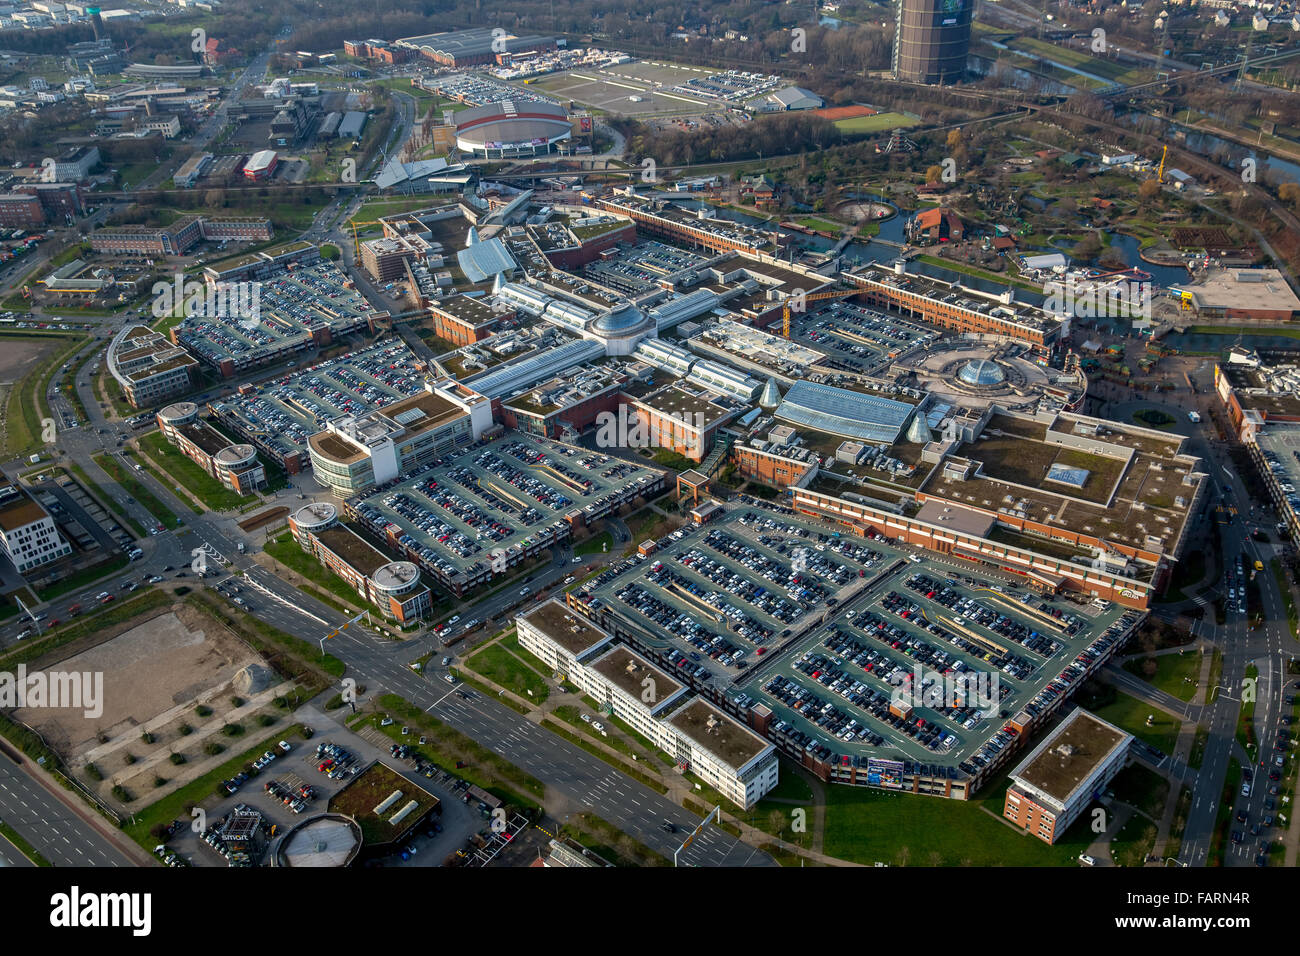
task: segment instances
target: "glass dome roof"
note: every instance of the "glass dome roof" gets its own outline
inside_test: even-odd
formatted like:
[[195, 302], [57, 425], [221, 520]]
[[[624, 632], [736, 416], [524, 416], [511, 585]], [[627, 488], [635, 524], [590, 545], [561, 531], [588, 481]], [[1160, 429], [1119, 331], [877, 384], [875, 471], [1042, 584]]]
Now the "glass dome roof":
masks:
[[637, 328], [644, 320], [644, 316], [641, 311], [629, 302], [624, 302], [598, 318], [592, 326], [594, 331], [606, 334], [616, 334]]
[[992, 386], [1000, 384], [1005, 380], [1005, 373], [997, 364], [989, 360], [981, 359], [972, 359], [966, 363], [958, 373], [958, 378], [966, 384], [974, 386]]

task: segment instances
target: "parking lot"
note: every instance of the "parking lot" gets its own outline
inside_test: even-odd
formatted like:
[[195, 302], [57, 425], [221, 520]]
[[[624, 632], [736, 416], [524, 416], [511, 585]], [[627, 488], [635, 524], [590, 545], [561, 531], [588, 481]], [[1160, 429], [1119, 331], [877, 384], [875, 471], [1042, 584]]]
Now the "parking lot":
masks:
[[361, 520], [376, 530], [395, 524], [399, 529], [399, 543], [413, 552], [427, 569], [446, 578], [461, 576], [470, 583], [484, 581], [570, 534], [569, 514], [584, 511], [587, 523], [595, 522], [622, 504], [661, 486], [662, 472], [585, 449], [538, 437], [512, 432], [502, 439], [449, 454], [408, 477], [385, 486], [359, 500], [354, 507]]
[[705, 264], [708, 259], [692, 252], [651, 240], [637, 243], [626, 248], [619, 246], [616, 254], [594, 261], [580, 270], [581, 274], [630, 296], [643, 295], [656, 289], [663, 278]]
[[1080, 680], [1086, 668], [1118, 639], [1124, 607], [1038, 596], [1012, 582], [911, 551], [879, 537], [844, 538], [779, 507], [755, 503], [733, 505], [721, 519], [666, 539], [652, 556], [614, 563], [580, 590], [581, 600], [602, 602], [665, 652], [667, 664], [688, 678], [721, 687], [742, 709], [764, 704], [773, 710], [771, 738], [850, 763], [872, 756], [927, 763], [974, 773], [1016, 737], [1006, 722], [1020, 712], [1038, 714]]
[[213, 364], [228, 358], [241, 365], [258, 363], [263, 354], [276, 352], [310, 337], [310, 331], [327, 325], [338, 334], [355, 328], [373, 308], [359, 292], [345, 287], [346, 277], [334, 264], [324, 260], [281, 272], [274, 278], [253, 283], [237, 296], [232, 292], [228, 298], [246, 304], [256, 295], [257, 314], [251, 317], [248, 309], [232, 307], [217, 296], [208, 296], [202, 307], [187, 312], [187, 317], [177, 330], [181, 343], [196, 355]]
[[819, 309], [812, 310], [797, 321], [797, 337], [815, 343], [818, 347], [831, 353], [847, 370], [868, 373], [908, 351], [926, 346], [940, 339], [940, 333], [846, 301], [834, 301]]
[[416, 369], [416, 356], [402, 340], [395, 338], [330, 359], [260, 385], [255, 393], [212, 403], [218, 414], [240, 430], [285, 454], [297, 451], [306, 453], [308, 437], [322, 430], [327, 421], [346, 415], [360, 415], [420, 391], [424, 376]]
[[[185, 822], [167, 842], [168, 850], [199, 866], [264, 865], [277, 840], [294, 825], [326, 810], [329, 800], [375, 758], [398, 772], [409, 775], [441, 801], [439, 810], [385, 860], [385, 865], [438, 866], [486, 825], [487, 815], [472, 801], [464, 799], [468, 784], [453, 774], [415, 758], [394, 755], [389, 739], [373, 727], [354, 733], [318, 715], [316, 735], [305, 743], [295, 738], [287, 752], [274, 744], [269, 752], [275, 759], [265, 761], [256, 776], [232, 783], [236, 790], [215, 801], [206, 801], [197, 832]], [[254, 813], [260, 818], [258, 839], [265, 852], [245, 856], [222, 839], [223, 823], [230, 823], [236, 813], [248, 818]], [[412, 747], [421, 740], [418, 736], [410, 737]]]

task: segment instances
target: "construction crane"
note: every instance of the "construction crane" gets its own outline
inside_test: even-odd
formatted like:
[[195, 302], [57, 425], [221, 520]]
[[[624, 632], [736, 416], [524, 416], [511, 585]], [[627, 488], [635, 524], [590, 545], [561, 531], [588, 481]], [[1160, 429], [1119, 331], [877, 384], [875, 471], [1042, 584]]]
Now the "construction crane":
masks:
[[1168, 147], [1166, 144], [1163, 148], [1162, 155], [1158, 170], [1157, 179], [1159, 183], [1163, 184], [1163, 172], [1167, 155]]
[[357, 228], [359, 225], [363, 226], [378, 225], [383, 226], [384, 224], [379, 221], [365, 221], [359, 222], [355, 220], [349, 220], [354, 236], [354, 262], [359, 260], [359, 238]]
[[[811, 293], [802, 296], [802, 301], [807, 302], [819, 300], [835, 299], [860, 294], [865, 290], [855, 288], [846, 290], [834, 290]], [[783, 330], [782, 335], [787, 339], [791, 338], [790, 327], [792, 310], [790, 304], [790, 298], [798, 298], [798, 296], [785, 298], [782, 306]]]

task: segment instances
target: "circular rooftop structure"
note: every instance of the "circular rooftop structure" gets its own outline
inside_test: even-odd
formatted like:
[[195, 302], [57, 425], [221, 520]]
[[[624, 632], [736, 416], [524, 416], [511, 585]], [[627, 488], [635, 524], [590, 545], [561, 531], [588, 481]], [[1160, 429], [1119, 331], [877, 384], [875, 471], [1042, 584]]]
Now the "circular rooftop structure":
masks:
[[215, 457], [217, 463], [224, 466], [231, 467], [247, 464], [253, 461], [256, 456], [256, 449], [250, 444], [233, 444], [220, 450]]
[[623, 301], [607, 312], [598, 317], [592, 325], [592, 330], [603, 335], [616, 335], [636, 329], [642, 324], [645, 318], [644, 314], [635, 306], [631, 302]]
[[996, 363], [987, 359], [971, 359], [959, 371], [957, 377], [965, 384], [976, 387], [991, 387], [1001, 385], [1006, 379], [1005, 371]]
[[372, 574], [371, 578], [377, 589], [389, 594], [400, 594], [413, 588], [419, 584], [420, 580], [419, 570], [414, 563], [406, 561], [396, 561], [381, 566]]
[[349, 817], [339, 814], [324, 814], [304, 821], [284, 836], [277, 853], [276, 860], [278, 866], [336, 868], [348, 866], [354, 861], [362, 846], [363, 839], [359, 825]]
[[159, 418], [166, 424], [175, 426], [188, 423], [197, 419], [198, 413], [198, 405], [188, 401], [181, 401], [166, 406], [158, 412]]
[[324, 529], [335, 523], [338, 515], [338, 509], [334, 504], [327, 502], [315, 502], [299, 508], [292, 516], [291, 520], [301, 531], [312, 531]]

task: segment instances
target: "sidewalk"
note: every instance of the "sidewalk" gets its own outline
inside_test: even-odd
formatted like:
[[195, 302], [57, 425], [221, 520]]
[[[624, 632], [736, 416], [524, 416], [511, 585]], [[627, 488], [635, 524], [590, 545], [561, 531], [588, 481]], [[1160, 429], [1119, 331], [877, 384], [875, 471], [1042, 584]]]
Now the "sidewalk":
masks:
[[[464, 670], [472, 672], [474, 681], [494, 690], [501, 699], [508, 699], [529, 709], [524, 718], [540, 726], [543, 720], [549, 717], [612, 760], [615, 765], [634, 766], [641, 772], [668, 788], [667, 797], [682, 806], [688, 798], [698, 802], [699, 798], [690, 782], [684, 776], [671, 771], [666, 773], [646, 761], [632, 761], [630, 757], [598, 739], [581, 735], [577, 728], [552, 714], [557, 707], [567, 704], [589, 710], [579, 694], [569, 694], [555, 688], [550, 678], [545, 678], [552, 692], [541, 707], [473, 670], [464, 657], [461, 662]], [[722, 814], [724, 821], [739, 830], [743, 841], [755, 847], [769, 845], [822, 865], [848, 867], [860, 865], [826, 855], [819, 849], [824, 825], [825, 801], [813, 801], [814, 850], [788, 842], [737, 819], [724, 808]], [[632, 746], [640, 747], [638, 741], [628, 739], [615, 727], [606, 728]], [[501, 640], [499, 635], [475, 647], [474, 653]]]

